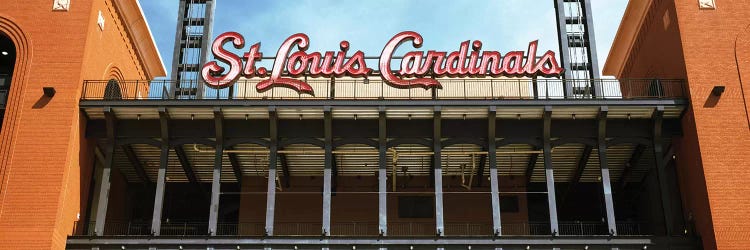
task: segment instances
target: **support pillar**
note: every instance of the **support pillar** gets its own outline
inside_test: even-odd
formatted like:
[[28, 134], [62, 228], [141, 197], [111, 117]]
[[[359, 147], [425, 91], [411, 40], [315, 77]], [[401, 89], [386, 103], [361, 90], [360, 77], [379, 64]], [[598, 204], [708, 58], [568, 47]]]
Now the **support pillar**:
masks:
[[556, 203], [556, 198], [554, 178], [551, 154], [552, 147], [551, 146], [551, 138], [550, 134], [551, 126], [551, 112], [552, 114], [551, 106], [545, 106], [544, 111], [543, 149], [545, 172], [547, 190], [549, 213], [551, 236], [557, 236], [559, 232]]
[[435, 204], [435, 214], [436, 236], [444, 236], [443, 202], [442, 179], [441, 152], [442, 147], [441, 142], [441, 107], [435, 105], [433, 117], [433, 163], [434, 182]]
[[107, 210], [110, 187], [110, 182], [111, 170], [114, 160], [115, 144], [115, 129], [116, 123], [114, 115], [110, 107], [105, 107], [104, 111], [107, 133], [107, 140], [104, 146], [105, 161], [103, 165], [99, 195], [97, 199], [98, 206], [97, 207], [97, 212], [95, 226], [95, 236], [103, 236], [104, 232]]
[[664, 107], [659, 105], [653, 113], [653, 120], [654, 124], [653, 133], [653, 145], [659, 185], [662, 207], [664, 215], [666, 234], [668, 236], [672, 236], [674, 227], [672, 215], [671, 200], [667, 181], [666, 162], [664, 158], [663, 139], [662, 131]]
[[217, 144], [215, 154], [215, 163], [213, 171], [212, 182], [211, 199], [209, 215], [208, 232], [210, 236], [216, 236], [217, 234], [218, 215], [219, 211], [220, 193], [221, 185], [220, 181], [221, 175], [221, 167], [222, 161], [223, 147]]
[[334, 160], [332, 152], [332, 120], [331, 107], [327, 105], [324, 109], [324, 173], [323, 200], [322, 231], [322, 236], [330, 236], [331, 228], [330, 221], [331, 223], [331, 197], [332, 175], [332, 165]]
[[496, 236], [502, 236], [501, 219], [501, 215], [499, 197], [498, 171], [497, 167], [496, 146], [496, 106], [491, 106], [489, 110], [488, 119], [488, 126], [487, 143], [489, 166], [490, 173], [491, 199], [493, 223], [493, 234]]
[[382, 236], [387, 236], [387, 164], [387, 147], [386, 124], [386, 115], [384, 107], [379, 107], [379, 114], [378, 122], [379, 130], [379, 135], [378, 139], [379, 147], [379, 157], [378, 180], [378, 192], [379, 234]]
[[605, 204], [608, 229], [609, 236], [617, 236], [616, 219], [613, 202], [613, 197], [611, 185], [610, 173], [608, 167], [606, 137], [606, 124], [608, 109], [608, 107], [604, 106], [600, 110], [598, 121], [598, 148], [599, 162], [601, 173], [601, 180]]
[[152, 235], [159, 236], [160, 232], [162, 213], [166, 181], [166, 172], [168, 164], [169, 144], [169, 134], [168, 123], [169, 117], [164, 107], [159, 108], [159, 112], [161, 132], [161, 143], [160, 164], [157, 176], [153, 211], [151, 231]]
[[278, 147], [278, 119], [275, 105], [274, 106], [269, 107], [269, 135], [270, 139], [269, 148], [269, 167], [268, 172], [267, 195], [265, 233], [268, 236], [273, 236], [274, 224], [275, 200], [276, 182], [275, 184], [276, 176], [276, 166]]
[[217, 232], [217, 228], [219, 208], [221, 185], [221, 172], [223, 156], [223, 115], [220, 108], [214, 108], [215, 134], [216, 143], [215, 148], [215, 158], [212, 176], [211, 201], [208, 228], [208, 232], [210, 236], [216, 236]]

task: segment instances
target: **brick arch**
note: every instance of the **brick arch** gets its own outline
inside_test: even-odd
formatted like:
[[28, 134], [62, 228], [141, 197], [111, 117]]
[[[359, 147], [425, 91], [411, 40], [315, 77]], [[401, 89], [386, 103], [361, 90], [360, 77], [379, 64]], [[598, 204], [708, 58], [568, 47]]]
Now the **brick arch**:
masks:
[[122, 81], [125, 80], [122, 72], [119, 67], [118, 67], [112, 63], [110, 63], [107, 67], [101, 79], [108, 79], [106, 80], [113, 79], [118, 81]]
[[[31, 47], [31, 42], [21, 27], [8, 17], [0, 16], [0, 33], [11, 39], [15, 46], [16, 54], [16, 58], [15, 65], [11, 80], [11, 86], [8, 95], [8, 99], [5, 112], [5, 116], [0, 133], [0, 165], [0, 194], [5, 193], [6, 174], [9, 170], [4, 167], [9, 166], [12, 159], [10, 154], [13, 150], [14, 141], [17, 128], [19, 113], [24, 98], [22, 93], [26, 86], [30, 60], [32, 56]], [[0, 195], [0, 204], [4, 196]]]

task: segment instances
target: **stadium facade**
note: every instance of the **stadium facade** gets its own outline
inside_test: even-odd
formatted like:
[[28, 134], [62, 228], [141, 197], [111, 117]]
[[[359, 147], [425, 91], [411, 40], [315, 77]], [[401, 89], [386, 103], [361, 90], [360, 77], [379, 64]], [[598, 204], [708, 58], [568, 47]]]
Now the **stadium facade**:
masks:
[[2, 109], [0, 211], [0, 249], [610, 249], [745, 249], [750, 237], [750, 229], [744, 215], [750, 202], [745, 167], [750, 159], [750, 118], [743, 83], [750, 74], [750, 35], [746, 17], [749, 10], [741, 0], [630, 1], [603, 72], [617, 79], [600, 77], [590, 0], [549, 0], [556, 10], [559, 51], [542, 51], [531, 37], [528, 48], [500, 52], [469, 38], [449, 52], [422, 47], [425, 39], [415, 30], [393, 34], [380, 55], [367, 55], [345, 40], [337, 51], [307, 51], [311, 39], [304, 33], [290, 35], [272, 56], [260, 53], [260, 43], [233, 31], [212, 36], [215, 0], [180, 0], [171, 79], [154, 80], [167, 74], [137, 0], [54, 0], [15, 2], [0, 6], [0, 104]]

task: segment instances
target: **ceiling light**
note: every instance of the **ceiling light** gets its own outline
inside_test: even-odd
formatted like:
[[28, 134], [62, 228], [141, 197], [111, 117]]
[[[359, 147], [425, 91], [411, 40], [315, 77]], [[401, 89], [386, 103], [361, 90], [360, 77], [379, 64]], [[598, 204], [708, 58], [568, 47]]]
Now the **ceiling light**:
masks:
[[9, 53], [7, 51], [4, 51], [0, 52], [0, 54], [5, 55], [3, 56], [7, 56]]

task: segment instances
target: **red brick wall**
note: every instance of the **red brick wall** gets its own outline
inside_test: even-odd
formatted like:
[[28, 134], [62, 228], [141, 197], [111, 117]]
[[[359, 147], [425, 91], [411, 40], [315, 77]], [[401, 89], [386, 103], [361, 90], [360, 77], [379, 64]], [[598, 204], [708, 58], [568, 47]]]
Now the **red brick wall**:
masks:
[[[102, 79], [114, 67], [118, 68], [126, 79], [140, 79], [144, 77], [143, 70], [116, 9], [111, 0], [104, 1], [78, 0], [73, 2], [69, 11], [52, 11], [52, 1], [4, 1], [0, 6], [1, 31], [11, 26], [17, 27], [17, 33], [14, 37], [14, 42], [26, 41], [19, 53], [19, 61], [24, 63], [15, 67], [17, 71], [13, 79], [6, 117], [0, 135], [2, 142], [0, 149], [2, 181], [0, 188], [0, 249], [64, 249], [66, 237], [71, 231], [78, 214], [83, 217], [90, 168], [92, 164], [93, 144], [83, 139], [82, 121], [78, 107], [83, 79]], [[43, 86], [55, 87], [57, 94], [49, 100], [41, 96]], [[100, 31], [96, 22], [100, 9], [105, 19], [105, 31]]]
[[[677, 21], [677, 13], [673, 1], [655, 1], [647, 13], [642, 27], [623, 71], [622, 78], [667, 78], [688, 79], [680, 34], [682, 28]], [[714, 234], [710, 211], [706, 194], [706, 187], [699, 152], [692, 107], [689, 107], [684, 116], [682, 124], [684, 132], [684, 136], [680, 138], [675, 138], [674, 142], [677, 164], [676, 164], [684, 210], [684, 217], [691, 213], [695, 219], [696, 231], [703, 239], [703, 244], [706, 249], [715, 249]], [[676, 233], [680, 233], [683, 229], [675, 228]], [[690, 80], [688, 84], [692, 87], [694, 83]]]
[[[692, 154], [699, 154], [705, 180], [717, 249], [747, 249], [747, 242], [750, 242], [750, 224], [745, 219], [750, 211], [750, 172], [745, 169], [750, 163], [750, 128], [746, 111], [746, 95], [748, 79], [744, 79], [744, 87], [739, 82], [737, 59], [744, 62], [750, 59], [750, 53], [737, 53], [735, 59], [735, 39], [748, 31], [744, 30], [750, 25], [750, 11], [745, 0], [717, 0], [717, 8], [713, 10], [701, 10], [695, 1], [675, 1], [683, 46], [688, 79], [690, 86], [691, 101], [698, 147], [699, 151], [693, 151]], [[717, 100], [711, 100], [710, 96], [711, 88], [716, 85], [726, 85], [726, 92]], [[748, 52], [739, 49], [737, 52]]]
[[[748, 122], [748, 86], [742, 86], [740, 80], [746, 85], [750, 80], [750, 35], [746, 29], [750, 23], [750, 11], [745, 0], [716, 0], [717, 8], [713, 10], [703, 10], [699, 8], [698, 1], [654, 0], [632, 50], [621, 77], [671, 77], [687, 79], [689, 84], [690, 106], [682, 119], [684, 135], [674, 140], [677, 170], [686, 218], [693, 216], [705, 249], [747, 249], [746, 243], [750, 241], [750, 225], [744, 219], [750, 210], [750, 172], [744, 169], [750, 165], [750, 126]], [[726, 86], [726, 92], [719, 98], [712, 98], [710, 94], [712, 88], [717, 85]], [[735, 39], [738, 39], [738, 46], [735, 52]]]

